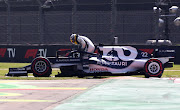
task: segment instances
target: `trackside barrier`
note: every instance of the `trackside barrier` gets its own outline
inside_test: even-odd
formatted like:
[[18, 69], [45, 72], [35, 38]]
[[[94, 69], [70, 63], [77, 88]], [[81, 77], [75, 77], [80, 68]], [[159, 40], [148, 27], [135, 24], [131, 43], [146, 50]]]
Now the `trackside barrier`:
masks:
[[[0, 45], [0, 62], [11, 62], [24, 63], [28, 63], [32, 62], [32, 60], [36, 57], [40, 56], [49, 57], [55, 57], [56, 55], [56, 51], [60, 50], [61, 49], [68, 49], [77, 48], [76, 46], [68, 45], [45, 45], [41, 46], [37, 45], [26, 46], [20, 45], [19, 46], [15, 45]], [[159, 48], [172, 49], [174, 49], [176, 51], [175, 58], [174, 60], [175, 64], [180, 64], [180, 46], [166, 46], [162, 47], [157, 47]], [[158, 48], [155, 46], [141, 45], [130, 45], [139, 49], [153, 49]]]

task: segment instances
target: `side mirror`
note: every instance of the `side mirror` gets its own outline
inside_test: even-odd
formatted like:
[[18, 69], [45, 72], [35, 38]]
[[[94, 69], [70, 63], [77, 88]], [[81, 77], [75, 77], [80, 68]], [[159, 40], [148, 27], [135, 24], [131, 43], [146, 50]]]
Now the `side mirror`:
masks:
[[160, 18], [159, 19], [159, 25], [158, 23], [159, 27], [162, 27], [164, 24], [164, 20]]
[[[158, 9], [157, 7], [153, 7], [154, 14], [155, 13], [156, 13]], [[163, 11], [161, 10], [163, 9], [159, 8], [159, 13]]]
[[177, 13], [177, 12], [179, 8], [176, 6], [172, 6], [169, 10], [169, 12], [173, 14]]
[[177, 17], [174, 21], [174, 23], [176, 26], [180, 26], [180, 17]]

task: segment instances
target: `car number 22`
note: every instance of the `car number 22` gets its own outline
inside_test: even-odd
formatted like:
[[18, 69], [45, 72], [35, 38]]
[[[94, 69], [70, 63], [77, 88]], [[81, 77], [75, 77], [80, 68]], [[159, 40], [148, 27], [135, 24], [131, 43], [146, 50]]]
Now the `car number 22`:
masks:
[[141, 52], [142, 57], [148, 57], [148, 52]]

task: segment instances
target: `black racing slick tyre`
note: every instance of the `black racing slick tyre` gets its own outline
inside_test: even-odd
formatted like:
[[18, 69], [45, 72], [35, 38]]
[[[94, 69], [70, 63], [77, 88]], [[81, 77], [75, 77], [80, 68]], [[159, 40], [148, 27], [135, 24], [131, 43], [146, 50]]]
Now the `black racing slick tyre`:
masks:
[[37, 57], [39, 58], [35, 58], [32, 62], [31, 65], [31, 69], [33, 73], [33, 76], [36, 77], [49, 77], [50, 76], [52, 71], [50, 63], [48, 59], [41, 57]]
[[80, 78], [84, 78], [85, 77], [85, 73], [83, 71], [79, 70], [78, 72], [77, 70], [77, 77]]
[[144, 66], [145, 72], [145, 76], [146, 78], [153, 77], [159, 77], [160, 78], [162, 76], [164, 69], [162, 62], [157, 59], [152, 59], [148, 60], [145, 64], [145, 68]]

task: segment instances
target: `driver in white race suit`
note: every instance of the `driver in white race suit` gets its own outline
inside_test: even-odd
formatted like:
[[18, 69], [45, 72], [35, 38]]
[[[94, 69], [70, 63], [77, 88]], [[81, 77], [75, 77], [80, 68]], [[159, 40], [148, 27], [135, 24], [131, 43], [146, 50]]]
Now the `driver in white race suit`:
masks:
[[95, 47], [91, 40], [85, 36], [82, 36], [77, 34], [73, 34], [70, 36], [70, 40], [73, 44], [78, 45], [78, 44], [81, 45], [81, 49], [85, 51], [90, 53], [94, 53]]

